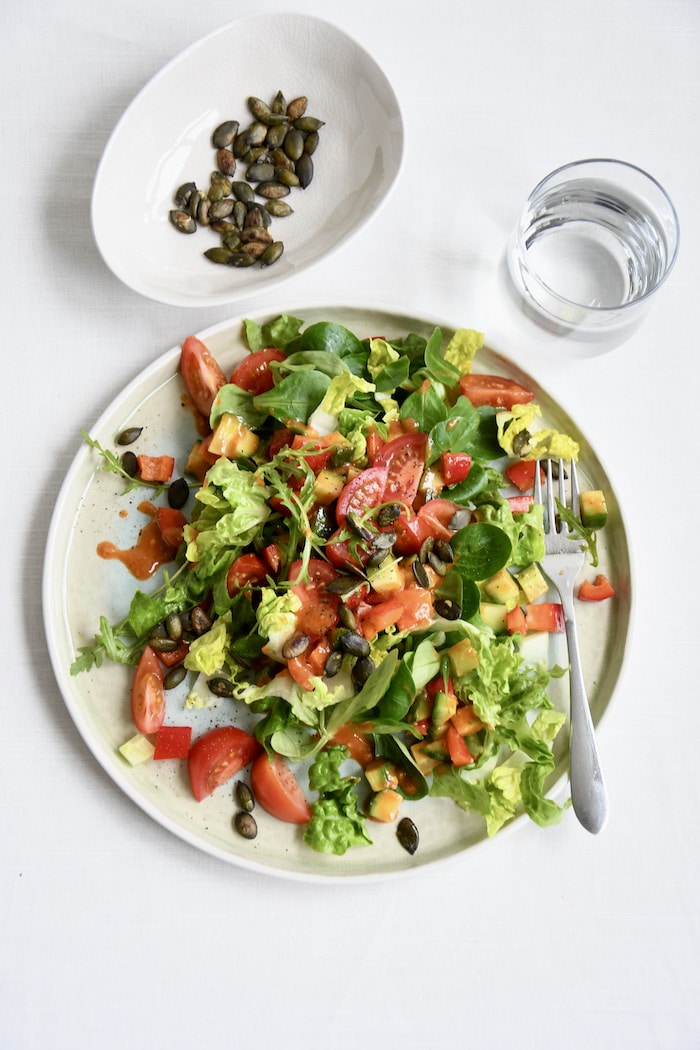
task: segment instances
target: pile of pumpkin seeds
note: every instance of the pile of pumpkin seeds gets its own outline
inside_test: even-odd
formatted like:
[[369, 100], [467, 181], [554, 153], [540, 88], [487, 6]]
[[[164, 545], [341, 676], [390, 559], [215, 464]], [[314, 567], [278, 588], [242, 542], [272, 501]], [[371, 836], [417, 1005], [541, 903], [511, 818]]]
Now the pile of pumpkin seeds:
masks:
[[272, 219], [286, 217], [294, 212], [286, 198], [294, 188], [307, 189], [314, 176], [313, 156], [319, 143], [319, 132], [325, 121], [306, 114], [308, 99], [302, 95], [288, 102], [279, 90], [269, 105], [253, 95], [247, 101], [252, 118], [244, 127], [236, 120], [228, 120], [220, 124], [212, 133], [212, 144], [216, 152], [216, 169], [211, 172], [209, 186], [205, 189], [198, 187], [195, 182], [188, 182], [179, 187], [174, 196], [175, 208], [168, 213], [171, 223], [181, 233], [192, 234], [200, 227], [209, 227], [220, 236], [221, 243], [202, 254], [213, 263], [239, 267], [252, 266], [257, 260], [263, 266], [270, 266], [280, 258], [284, 250], [283, 240], [275, 239], [270, 229]]

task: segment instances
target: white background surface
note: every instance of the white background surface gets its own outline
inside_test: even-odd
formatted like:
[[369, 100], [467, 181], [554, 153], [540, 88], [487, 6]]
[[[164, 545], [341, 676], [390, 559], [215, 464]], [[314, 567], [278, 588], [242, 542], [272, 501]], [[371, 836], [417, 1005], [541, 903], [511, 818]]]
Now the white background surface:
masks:
[[[257, 298], [240, 308], [280, 310], [315, 302], [377, 303], [478, 328], [558, 397], [595, 443], [621, 499], [636, 569], [636, 614], [626, 673], [598, 736], [612, 803], [608, 827], [595, 839], [579, 829], [572, 814], [555, 830], [526, 826], [477, 852], [415, 877], [363, 886], [305, 884], [253, 875], [204, 855], [163, 831], [116, 789], [94, 761], [68, 716], [49, 665], [41, 621], [41, 563], [53, 501], [81, 437], [119, 390], [157, 354], [240, 309], [184, 311], [145, 301], [120, 284], [102, 264], [89, 231], [89, 200], [97, 161], [122, 110], [161, 65], [193, 40], [252, 8], [237, 2], [172, 0], [54, 3], [6, 0], [0, 18], [3, 47], [0, 198], [2, 202], [4, 646], [0, 807], [0, 1045], [7, 1049], [213, 1046], [406, 1050], [425, 1046], [697, 1048], [700, 1044], [700, 940], [697, 746], [700, 724], [697, 672], [697, 475], [700, 8], [694, 0], [524, 0], [320, 3], [255, 5], [257, 10], [295, 9], [329, 19], [358, 39], [384, 67], [403, 106], [407, 137], [405, 165], [396, 189], [373, 223], [327, 263], [289, 281], [267, 302]], [[511, 306], [497, 277], [503, 248], [524, 197], [544, 173], [569, 160], [610, 154], [647, 168], [667, 187], [677, 206], [682, 226], [680, 261], [642, 328], [623, 346], [591, 360], [535, 330]]]

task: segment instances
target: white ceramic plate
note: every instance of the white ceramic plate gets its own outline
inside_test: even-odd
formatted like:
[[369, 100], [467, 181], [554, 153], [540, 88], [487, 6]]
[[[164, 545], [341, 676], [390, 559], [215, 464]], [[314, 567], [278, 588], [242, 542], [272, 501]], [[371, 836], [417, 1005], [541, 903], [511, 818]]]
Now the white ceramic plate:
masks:
[[[393, 825], [371, 824], [372, 847], [352, 848], [343, 858], [320, 855], [304, 845], [299, 828], [274, 821], [257, 807], [259, 834], [253, 842], [244, 841], [232, 830], [233, 802], [230, 785], [221, 788], [201, 804], [193, 801], [183, 761], [158, 761], [131, 768], [118, 754], [118, 747], [134, 733], [128, 700], [132, 670], [111, 664], [71, 678], [69, 670], [79, 646], [91, 643], [101, 614], [114, 624], [124, 616], [136, 586], [155, 587], [155, 583], [139, 585], [118, 561], [104, 561], [96, 555], [96, 545], [106, 539], [122, 548], [131, 547], [147, 519], [136, 509], [144, 491], [124, 496], [121, 480], [101, 469], [96, 454], [87, 445], [80, 450], [64, 482], [53, 514], [44, 567], [44, 612], [47, 637], [54, 670], [66, 704], [87, 745], [117, 785], [157, 822], [193, 845], [226, 861], [273, 874], [306, 879], [368, 879], [410, 872], [448, 859], [487, 842], [482, 818], [466, 814], [448, 799], [428, 799], [406, 804], [419, 827], [422, 844], [412, 858], [398, 844]], [[537, 384], [510, 361], [486, 349], [479, 355], [480, 370], [509, 375], [533, 388], [547, 422], [575, 436], [581, 443], [582, 482], [605, 489], [611, 514], [608, 526], [600, 533], [602, 568], [615, 582], [618, 596], [610, 602], [580, 606], [581, 648], [594, 718], [598, 722], [609, 704], [622, 667], [630, 619], [631, 597], [630, 563], [625, 530], [612, 486], [594, 450], [574, 422]], [[105, 447], [114, 447], [115, 436], [128, 425], [145, 427], [137, 451], [174, 455], [181, 470], [194, 438], [193, 421], [180, 402], [182, 389], [178, 369], [180, 350], [177, 346], [156, 360], [125, 389], [92, 429], [92, 435]], [[345, 325], [361, 337], [380, 332], [391, 339], [414, 331], [427, 337], [438, 324], [447, 339], [453, 330], [445, 323], [380, 311], [333, 306], [285, 311], [310, 323], [329, 319]], [[241, 316], [209, 329], [200, 335], [227, 372], [245, 353]], [[207, 711], [183, 712], [184, 692], [170, 694], [168, 722], [175, 725], [190, 719], [195, 735], [231, 719], [231, 706], [228, 700]], [[561, 799], [568, 790], [566, 747], [561, 743], [550, 794]], [[565, 665], [563, 636], [551, 636], [549, 658]], [[510, 824], [511, 828], [530, 824], [523, 816]], [[555, 699], [565, 708], [565, 694]], [[255, 320], [269, 320], [268, 312]]]
[[[132, 101], [112, 133], [97, 171], [92, 200], [92, 223], [96, 243], [108, 267], [129, 287], [152, 300], [183, 307], [202, 307], [234, 302], [267, 290], [312, 265], [342, 245], [370, 219], [385, 198], [399, 174], [403, 153], [403, 124], [397, 99], [385, 75], [371, 57], [343, 32], [321, 20], [295, 13], [246, 15], [199, 40], [167, 64]], [[270, 230], [286, 244], [282, 258], [272, 266], [237, 269], [209, 262], [201, 253], [221, 243], [218, 234], [204, 227], [191, 236], [176, 232], [168, 218], [176, 189], [189, 180], [206, 190], [216, 162], [210, 135], [224, 120], [237, 119], [244, 128], [252, 118], [246, 100], [252, 95], [269, 103], [279, 89], [289, 99], [305, 94], [309, 100], [308, 113], [325, 121], [314, 158], [315, 176], [306, 190], [293, 189], [287, 199], [295, 214], [274, 220]]]

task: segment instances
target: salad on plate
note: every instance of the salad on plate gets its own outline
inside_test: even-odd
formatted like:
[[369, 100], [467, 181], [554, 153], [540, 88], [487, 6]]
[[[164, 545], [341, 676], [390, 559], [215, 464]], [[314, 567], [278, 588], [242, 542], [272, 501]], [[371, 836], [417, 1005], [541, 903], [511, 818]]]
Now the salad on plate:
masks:
[[[567, 718], [551, 699], [550, 684], [567, 669], [527, 655], [526, 640], [564, 631], [563, 613], [537, 563], [544, 553], [542, 508], [531, 495], [539, 460], [577, 460], [580, 448], [574, 438], [544, 425], [533, 392], [512, 379], [475, 370], [484, 336], [470, 329], [386, 339], [381, 333], [360, 336], [332, 320], [311, 323], [284, 314], [269, 322], [244, 321], [248, 356], [227, 376], [206, 345], [192, 335], [181, 350], [182, 410], [192, 416], [192, 443], [178, 478], [174, 459], [155, 450], [119, 456], [85, 435], [107, 470], [123, 475], [128, 489], [144, 484], [160, 502], [131, 553], [100, 545], [102, 557], [120, 557], [142, 581], [160, 573], [152, 588], [137, 586], [121, 623], [102, 617], [92, 643], [80, 647], [70, 672], [77, 675], [109, 660], [134, 666], [130, 697], [134, 732], [119, 748], [128, 764], [172, 760], [185, 762], [191, 794], [204, 807], [212, 794], [236, 786], [240, 834], [255, 838], [254, 805], [293, 825], [311, 850], [337, 855], [372, 842], [372, 824], [396, 823], [398, 842], [411, 854], [420, 847], [420, 799], [442, 797], [483, 818], [489, 836], [523, 811], [540, 827], [558, 823], [566, 806], [547, 797], [547, 778], [555, 768], [553, 745]], [[598, 568], [596, 533], [607, 521], [604, 492], [581, 493], [581, 518], [559, 508], [586, 543], [590, 565], [577, 596], [584, 601], [605, 601], [615, 590]], [[186, 714], [206, 708], [216, 715], [213, 727], [194, 735]], [[137, 564], [147, 540], [150, 561], [139, 575]]]

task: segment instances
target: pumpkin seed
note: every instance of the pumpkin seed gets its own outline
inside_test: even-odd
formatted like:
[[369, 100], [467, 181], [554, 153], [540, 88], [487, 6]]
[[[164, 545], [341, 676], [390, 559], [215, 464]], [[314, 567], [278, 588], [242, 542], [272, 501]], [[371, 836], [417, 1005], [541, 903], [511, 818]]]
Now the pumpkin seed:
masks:
[[217, 264], [226, 265], [230, 264], [233, 251], [228, 248], [221, 246], [216, 246], [206, 250], [203, 255], [212, 262]]
[[143, 427], [130, 427], [122, 431], [117, 438], [117, 444], [122, 446], [131, 444], [138, 439], [143, 430]]
[[169, 212], [169, 218], [174, 227], [181, 233], [190, 234], [196, 232], [196, 223], [194, 219], [189, 213], [179, 209], [174, 209]]
[[176, 192], [174, 198], [174, 203], [180, 208], [186, 208], [192, 194], [197, 188], [195, 182], [188, 182], [181, 185]]
[[374, 536], [371, 530], [361, 524], [353, 513], [348, 513], [346, 516], [346, 522], [349, 527], [358, 537], [367, 542], [373, 540]]
[[274, 178], [284, 185], [291, 187], [295, 187], [300, 185], [300, 180], [295, 171], [282, 167], [274, 168]]
[[397, 540], [397, 534], [392, 531], [389, 532], [381, 533], [374, 537], [371, 545], [374, 550], [380, 550], [387, 551], [391, 549]]
[[168, 637], [177, 641], [181, 640], [182, 632], [182, 621], [178, 613], [171, 613], [166, 618], [164, 626]]
[[234, 203], [233, 218], [235, 224], [239, 230], [243, 228], [248, 212], [246, 203], [239, 200]]
[[244, 811], [249, 813], [252, 812], [255, 806], [255, 799], [252, 791], [248, 784], [242, 781], [237, 781], [234, 790], [234, 796], [240, 807]]
[[254, 264], [255, 258], [250, 252], [240, 251], [234, 251], [229, 261], [229, 265], [239, 268], [246, 267]]
[[269, 127], [265, 141], [265, 146], [271, 149], [274, 149], [281, 146], [283, 143], [289, 128], [288, 124], [286, 120], [278, 124]]
[[427, 560], [430, 565], [436, 573], [441, 576], [446, 575], [448, 567], [442, 559], [438, 557], [435, 551], [431, 550], [428, 555]]
[[404, 849], [411, 855], [415, 854], [418, 848], [419, 842], [419, 835], [417, 827], [409, 817], [403, 817], [397, 825], [396, 834], [399, 842]]
[[148, 644], [154, 651], [162, 653], [173, 652], [178, 648], [178, 642], [174, 639], [164, 636], [149, 636]]
[[448, 527], [453, 531], [458, 531], [469, 524], [471, 517], [471, 512], [466, 509], [462, 509], [455, 512], [455, 514], [450, 519]]
[[264, 207], [265, 211], [272, 217], [286, 217], [293, 213], [293, 208], [289, 205], [287, 201], [280, 199], [270, 199], [265, 202]]
[[189, 497], [189, 485], [187, 481], [183, 476], [170, 483], [168, 490], [168, 503], [171, 508], [176, 509], [181, 509], [186, 503]]
[[265, 162], [252, 164], [247, 168], [246, 177], [249, 182], [260, 182], [272, 180], [275, 175], [275, 166], [269, 163]]
[[207, 683], [209, 691], [215, 695], [222, 698], [231, 698], [234, 694], [233, 684], [228, 680], [222, 677], [212, 677]]
[[401, 511], [401, 506], [395, 502], [382, 507], [378, 513], [377, 518], [377, 524], [381, 527], [385, 527], [394, 523], [400, 515]]
[[175, 689], [184, 679], [186, 677], [187, 671], [183, 664], [179, 664], [168, 671], [164, 677], [163, 682], [163, 687], [167, 690]]
[[299, 184], [303, 190], [307, 188], [313, 179], [314, 171], [314, 167], [312, 158], [308, 153], [303, 153], [296, 162], [296, 173], [299, 179]]
[[320, 139], [319, 132], [314, 130], [308, 133], [305, 138], [304, 145], [304, 154], [312, 155], [317, 149]]
[[234, 818], [234, 824], [235, 828], [242, 837], [249, 840], [254, 839], [257, 835], [257, 823], [251, 813], [244, 811], [239, 811]]
[[419, 560], [423, 565], [426, 562], [429, 554], [433, 549], [434, 541], [434, 537], [428, 537], [421, 545], [418, 555]]
[[419, 586], [425, 589], [429, 589], [430, 585], [430, 581], [425, 568], [418, 558], [415, 558], [412, 563], [412, 571], [415, 579]]
[[338, 610], [338, 615], [341, 626], [350, 631], [356, 632], [357, 627], [357, 620], [352, 610], [346, 604], [341, 604]]
[[256, 121], [250, 125], [245, 133], [245, 141], [249, 147], [262, 146], [266, 138], [268, 127], [264, 122]]
[[238, 180], [231, 183], [231, 190], [236, 200], [244, 202], [254, 201], [255, 197], [255, 192], [251, 186], [246, 182]]
[[356, 685], [360, 686], [364, 685], [376, 668], [374, 662], [369, 656], [366, 657], [362, 657], [356, 661], [353, 667], [352, 674], [353, 679]]
[[284, 250], [284, 246], [282, 241], [276, 241], [271, 244], [269, 243], [260, 257], [261, 266], [268, 266], [272, 265], [279, 260]]
[[199, 224], [203, 226], [208, 226], [210, 222], [209, 215], [210, 201], [206, 195], [202, 195], [198, 206], [196, 218]]
[[215, 219], [210, 221], [210, 228], [214, 231], [222, 235], [222, 236], [228, 232], [236, 229], [235, 225], [232, 221], [225, 219]]
[[276, 114], [287, 114], [287, 102], [285, 97], [281, 90], [278, 90], [273, 100], [271, 107], [272, 112]]
[[225, 199], [210, 201], [209, 210], [209, 215], [210, 219], [221, 219], [230, 217], [234, 209], [235, 201], [229, 197]]
[[460, 618], [462, 610], [458, 603], [451, 599], [437, 599], [434, 603], [434, 611], [441, 617], [448, 620], [456, 620]]
[[378, 568], [390, 554], [389, 550], [385, 549], [384, 550], [380, 549], [371, 554], [366, 563], [367, 568]]
[[321, 127], [323, 127], [325, 123], [324, 121], [309, 115], [303, 115], [293, 121], [293, 127], [303, 132], [310, 132], [319, 131]]
[[286, 114], [290, 121], [297, 120], [305, 114], [308, 103], [308, 98], [305, 96], [300, 96], [290, 101], [286, 108]]
[[340, 672], [343, 661], [343, 654], [341, 650], [335, 648], [329, 655], [326, 661], [324, 669], [324, 673], [326, 677], [333, 677]]
[[350, 593], [358, 586], [358, 582], [357, 578], [350, 576], [342, 575], [337, 577], [325, 585], [325, 590], [330, 593], [338, 595], [342, 597]]
[[368, 656], [370, 652], [370, 647], [368, 641], [361, 635], [351, 631], [340, 636], [339, 643], [340, 648], [353, 656], [364, 657]]
[[135, 478], [138, 473], [138, 461], [136, 455], [130, 450], [124, 453], [121, 458], [121, 464], [122, 468], [127, 475]]
[[272, 243], [272, 236], [264, 226], [251, 226], [244, 227], [240, 234], [241, 240], [245, 243], [258, 241], [267, 244]]
[[188, 210], [191, 217], [196, 220], [199, 208], [203, 195], [197, 188], [192, 194], [189, 201]]
[[257, 188], [258, 194], [268, 199], [276, 199], [287, 196], [290, 192], [290, 187], [276, 181], [271, 180], [258, 183]]
[[227, 147], [231, 145], [238, 134], [239, 124], [238, 120], [227, 120], [220, 124], [214, 131], [212, 135], [212, 143], [217, 149]]
[[452, 563], [454, 560], [454, 553], [452, 547], [446, 540], [436, 538], [433, 549], [436, 555], [445, 563]]
[[288, 640], [282, 648], [282, 654], [285, 659], [293, 659], [298, 657], [305, 653], [309, 647], [310, 643], [310, 638], [306, 635], [297, 635]]
[[201, 635], [207, 632], [212, 627], [212, 621], [204, 610], [201, 607], [197, 606], [191, 610], [190, 617], [190, 626], [196, 635]]
[[233, 252], [239, 248], [242, 242], [239, 231], [234, 227], [223, 235], [222, 240], [223, 246]]
[[291, 127], [285, 137], [283, 148], [285, 153], [289, 159], [296, 161], [302, 156], [304, 147], [304, 135], [295, 127]]
[[222, 148], [217, 151], [216, 158], [217, 166], [221, 173], [227, 176], [233, 176], [236, 170], [237, 162], [233, 152], [227, 148]]
[[242, 244], [240, 250], [255, 259], [260, 259], [269, 246], [266, 242], [253, 239]]

